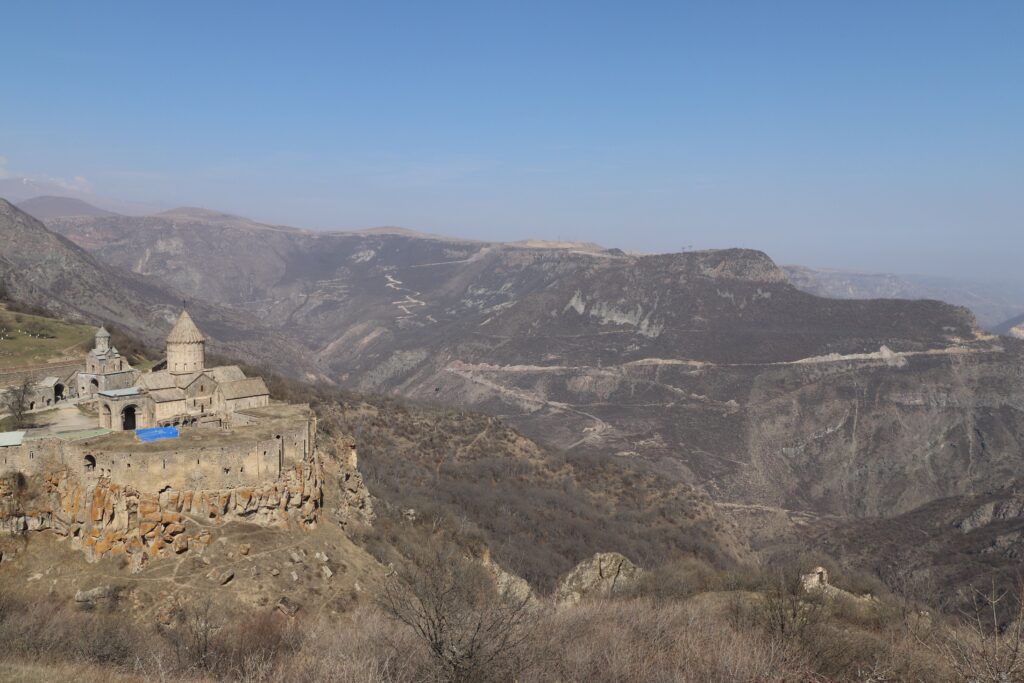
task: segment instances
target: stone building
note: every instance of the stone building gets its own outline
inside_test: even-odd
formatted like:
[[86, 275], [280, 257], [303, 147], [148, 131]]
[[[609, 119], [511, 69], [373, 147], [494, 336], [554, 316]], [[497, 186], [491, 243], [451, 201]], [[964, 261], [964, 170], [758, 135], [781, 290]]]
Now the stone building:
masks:
[[133, 386], [139, 375], [138, 371], [134, 370], [128, 360], [120, 354], [116, 348], [110, 345], [110, 333], [102, 326], [95, 335], [95, 346], [86, 357], [84, 369], [77, 373], [77, 396], [84, 398], [92, 398], [102, 391], [123, 389]]
[[[269, 402], [269, 392], [262, 378], [249, 378], [236, 366], [205, 367], [205, 338], [188, 313], [183, 311], [166, 340], [166, 369], [136, 375], [135, 381], [127, 386], [102, 389], [97, 394], [100, 427], [117, 431], [164, 426], [224, 426], [236, 411], [266, 406]], [[99, 358], [101, 338], [98, 333], [96, 353]]]
[[[315, 529], [323, 501], [324, 466], [317, 447], [317, 418], [310, 406], [271, 401], [263, 379], [246, 376], [238, 366], [205, 367], [205, 339], [188, 314], [183, 312], [168, 337], [165, 370], [141, 373], [132, 369], [109, 344], [109, 336], [101, 330], [84, 369], [86, 386], [97, 378], [95, 400], [82, 403], [97, 406], [101, 428], [37, 429], [0, 433], [0, 471], [38, 476], [38, 509], [0, 510], [0, 530], [15, 533], [50, 530], [83, 550], [90, 561], [112, 556], [126, 557], [132, 571], [141, 571], [150, 560], [205, 548], [212, 540], [211, 526], [232, 520], [280, 528]], [[346, 476], [346, 490], [358, 497], [361, 509], [369, 511], [368, 496], [362, 488], [352, 451]], [[171, 424], [187, 427], [153, 440], [130, 429]], [[128, 386], [99, 388], [110, 376], [133, 371], [135, 379]], [[78, 411], [61, 411], [78, 420]]]

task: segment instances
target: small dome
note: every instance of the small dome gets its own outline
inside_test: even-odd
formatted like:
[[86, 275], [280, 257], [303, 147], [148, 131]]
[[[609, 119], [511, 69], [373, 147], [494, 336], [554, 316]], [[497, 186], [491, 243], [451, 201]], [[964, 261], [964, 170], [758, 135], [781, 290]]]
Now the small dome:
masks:
[[183, 310], [167, 338], [167, 344], [180, 343], [200, 343], [205, 342], [205, 338], [190, 316], [187, 311]]
[[97, 338], [103, 338], [101, 337], [109, 338], [112, 336], [104, 327], [100, 327], [95, 336]]

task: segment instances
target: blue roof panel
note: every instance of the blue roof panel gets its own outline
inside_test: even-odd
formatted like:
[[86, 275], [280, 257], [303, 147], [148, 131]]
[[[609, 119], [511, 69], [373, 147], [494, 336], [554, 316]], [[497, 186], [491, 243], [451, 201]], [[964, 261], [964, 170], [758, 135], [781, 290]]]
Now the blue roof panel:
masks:
[[178, 438], [179, 434], [177, 427], [169, 427], [152, 428], [140, 429], [135, 429], [135, 435], [138, 440], [145, 443], [160, 440]]

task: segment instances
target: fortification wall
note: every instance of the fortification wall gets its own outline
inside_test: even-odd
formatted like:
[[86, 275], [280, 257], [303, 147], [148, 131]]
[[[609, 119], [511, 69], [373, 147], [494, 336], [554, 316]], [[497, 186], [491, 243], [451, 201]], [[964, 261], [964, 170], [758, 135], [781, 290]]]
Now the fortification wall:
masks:
[[230, 488], [253, 485], [278, 479], [285, 470], [312, 460], [315, 452], [315, 421], [311, 420], [298, 420], [283, 426], [267, 439], [246, 439], [241, 436], [228, 445], [181, 449], [174, 449], [168, 442], [159, 450], [147, 449], [140, 444], [137, 450], [112, 450], [81, 442], [65, 442], [57, 438], [26, 441], [21, 446], [0, 448], [0, 472], [17, 471], [27, 474], [38, 474], [65, 468], [88, 482], [106, 478], [143, 491], [157, 492], [168, 487], [178, 489]]

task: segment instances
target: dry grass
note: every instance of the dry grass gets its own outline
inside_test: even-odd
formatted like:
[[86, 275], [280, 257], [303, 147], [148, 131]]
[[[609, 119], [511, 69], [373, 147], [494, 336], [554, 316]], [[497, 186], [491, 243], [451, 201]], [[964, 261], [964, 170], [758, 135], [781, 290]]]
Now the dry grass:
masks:
[[0, 681], [17, 681], [21, 683], [50, 683], [54, 681], [74, 681], [78, 683], [134, 683], [143, 679], [137, 675], [119, 672], [108, 667], [87, 663], [53, 662], [55, 663], [35, 662], [0, 661]]
[[[762, 611], [767, 599], [758, 592], [703, 593], [685, 600], [658, 601], [648, 598], [590, 601], [571, 607], [541, 609], [515, 666], [475, 672], [472, 680], [601, 683], [626, 680], [698, 682], [789, 681], [957, 681], [953, 669], [929, 643], [956, 643], [968, 632], [948, 623], [922, 633], [896, 618], [873, 620], [850, 614], [840, 606], [823, 606], [805, 630], [784, 635], [765, 627]], [[242, 621], [226, 622], [198, 608], [181, 614], [168, 627], [129, 624], [116, 612], [85, 611], [58, 605], [24, 605], [7, 598], [0, 615], [0, 641], [6, 645], [0, 657], [0, 680], [191, 680], [299, 683], [309, 681], [404, 683], [453, 680], [414, 629], [369, 604], [339, 618], [305, 616], [293, 619], [265, 609]]]

